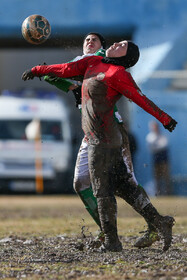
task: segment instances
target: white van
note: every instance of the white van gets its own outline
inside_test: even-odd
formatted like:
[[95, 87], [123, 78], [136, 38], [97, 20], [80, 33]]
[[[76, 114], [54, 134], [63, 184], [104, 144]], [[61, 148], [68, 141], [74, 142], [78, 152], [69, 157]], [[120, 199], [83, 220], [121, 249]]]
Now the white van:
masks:
[[[0, 192], [36, 192], [36, 185], [37, 169], [36, 160], [39, 158], [41, 165], [40, 175], [43, 183], [43, 188], [42, 192], [47, 193], [53, 193], [57, 192], [64, 193], [69, 191], [68, 180], [69, 173], [72, 157], [72, 145], [70, 124], [68, 107], [64, 104], [63, 100], [57, 97], [55, 93], [41, 92], [37, 92], [28, 90], [17, 94], [5, 90], [0, 97]], [[40, 152], [36, 150], [36, 141], [28, 139], [26, 133], [26, 127], [34, 120], [39, 121], [41, 130]]]

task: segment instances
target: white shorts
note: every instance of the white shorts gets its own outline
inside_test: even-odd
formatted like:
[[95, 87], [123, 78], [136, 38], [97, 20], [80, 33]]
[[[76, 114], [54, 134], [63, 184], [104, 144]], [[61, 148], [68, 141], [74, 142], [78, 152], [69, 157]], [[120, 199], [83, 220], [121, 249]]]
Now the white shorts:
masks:
[[90, 176], [88, 164], [88, 145], [84, 138], [83, 138], [79, 151], [77, 157], [74, 174], [74, 188], [76, 188], [76, 183], [79, 182], [78, 184], [79, 186], [79, 191], [86, 189], [90, 187]]

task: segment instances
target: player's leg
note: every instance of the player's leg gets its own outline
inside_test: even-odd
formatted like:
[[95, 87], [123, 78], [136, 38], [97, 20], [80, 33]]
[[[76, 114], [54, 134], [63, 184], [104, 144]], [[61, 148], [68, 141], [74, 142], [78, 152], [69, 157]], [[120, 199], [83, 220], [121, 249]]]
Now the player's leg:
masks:
[[172, 241], [172, 228], [174, 221], [175, 220], [171, 217], [167, 216], [165, 217], [159, 214], [155, 207], [152, 204], [149, 199], [149, 198], [144, 189], [138, 187], [134, 184], [132, 184], [132, 181], [128, 181], [125, 177], [123, 179], [123, 175], [125, 172], [126, 168], [122, 159], [119, 161], [119, 165], [117, 168], [118, 172], [118, 176], [115, 175], [115, 180], [114, 184], [116, 184], [117, 188], [116, 193], [133, 207], [140, 215], [144, 217], [145, 220], [155, 228], [156, 228], [162, 237], [164, 241], [164, 245], [163, 250], [167, 250], [170, 246]]
[[[131, 179], [130, 177], [129, 180], [132, 184], [137, 186], [140, 190], [142, 192], [146, 193], [143, 188], [140, 184], [139, 185], [135, 176], [132, 160], [131, 155], [129, 141], [127, 133], [124, 132], [123, 135], [123, 139], [122, 154], [123, 160], [127, 168], [127, 172], [131, 175]], [[158, 232], [154, 226], [148, 221], [146, 221], [148, 226], [148, 228], [145, 232], [143, 236], [139, 237], [137, 241], [135, 242], [134, 246], [140, 248], [148, 247], [152, 245], [155, 242], [159, 240], [159, 237]], [[125, 128], [120, 126], [121, 128], [121, 130], [125, 130]]]
[[93, 194], [93, 192], [90, 181], [90, 175], [88, 165], [88, 158], [87, 143], [83, 138], [77, 157], [74, 176], [74, 189], [81, 199], [86, 209], [92, 217], [98, 226], [101, 228], [98, 211], [97, 205], [97, 201]]
[[102, 231], [104, 232], [105, 239], [104, 243], [102, 247], [104, 250], [117, 252], [122, 250], [122, 245], [118, 238], [117, 227], [117, 206], [113, 187], [110, 183], [110, 179], [112, 167], [113, 160], [115, 156], [114, 152], [109, 149], [99, 147], [95, 145], [89, 145], [88, 150], [88, 158], [90, 174], [92, 184], [93, 188], [94, 194], [97, 198], [98, 208]]
[[[160, 240], [159, 234], [157, 229], [145, 218], [147, 217], [144, 217], [145, 221], [146, 221], [148, 226], [147, 230], [140, 232], [144, 234], [138, 238], [134, 244], [135, 247], [140, 248], [150, 247], [153, 243]], [[147, 195], [143, 187], [139, 184], [138, 183], [137, 187], [140, 188], [140, 192], [144, 192], [146, 197]]]

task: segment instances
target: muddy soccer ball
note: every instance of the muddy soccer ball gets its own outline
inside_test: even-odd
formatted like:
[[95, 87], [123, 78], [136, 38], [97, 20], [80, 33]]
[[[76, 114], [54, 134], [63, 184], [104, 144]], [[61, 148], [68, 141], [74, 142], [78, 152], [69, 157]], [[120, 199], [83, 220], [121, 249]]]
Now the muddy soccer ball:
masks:
[[22, 34], [26, 41], [27, 41], [32, 44], [41, 44], [45, 42], [49, 37], [51, 33], [51, 27], [47, 19], [44, 17], [40, 15], [31, 15], [24, 20], [22, 24]]

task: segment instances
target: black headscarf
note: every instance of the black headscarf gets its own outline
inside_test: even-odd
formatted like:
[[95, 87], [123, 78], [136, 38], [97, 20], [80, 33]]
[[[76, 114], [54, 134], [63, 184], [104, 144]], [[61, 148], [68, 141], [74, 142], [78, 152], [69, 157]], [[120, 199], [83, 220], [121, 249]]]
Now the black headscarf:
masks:
[[84, 38], [83, 42], [84, 42], [87, 36], [90, 35], [96, 35], [100, 40], [101, 44], [104, 50], [106, 47], [106, 41], [104, 37], [100, 34], [96, 32], [91, 32], [87, 34]]
[[130, 41], [128, 41], [128, 45], [127, 52], [125, 56], [117, 57], [106, 57], [102, 59], [102, 62], [106, 63], [110, 63], [115, 65], [119, 65], [125, 67], [125, 69], [129, 68], [135, 65], [139, 59], [140, 53], [139, 54], [139, 49], [137, 45]]

